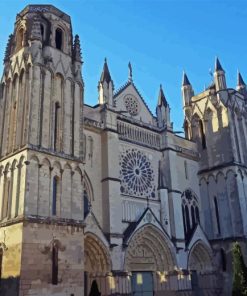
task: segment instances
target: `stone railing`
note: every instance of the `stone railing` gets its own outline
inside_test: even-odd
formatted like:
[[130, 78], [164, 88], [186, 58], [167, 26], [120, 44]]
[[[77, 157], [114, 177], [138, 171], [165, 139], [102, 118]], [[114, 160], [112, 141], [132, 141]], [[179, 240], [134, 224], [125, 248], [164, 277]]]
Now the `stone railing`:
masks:
[[128, 140], [135, 143], [144, 145], [150, 147], [159, 149], [160, 147], [160, 135], [156, 133], [130, 124], [124, 122], [118, 121], [117, 126], [117, 130], [119, 134], [119, 138], [123, 140]]
[[177, 151], [178, 152], [184, 154], [185, 154], [194, 158], [198, 157], [199, 155], [200, 154], [196, 151], [189, 149], [181, 147], [181, 146], [176, 145], [174, 146]]

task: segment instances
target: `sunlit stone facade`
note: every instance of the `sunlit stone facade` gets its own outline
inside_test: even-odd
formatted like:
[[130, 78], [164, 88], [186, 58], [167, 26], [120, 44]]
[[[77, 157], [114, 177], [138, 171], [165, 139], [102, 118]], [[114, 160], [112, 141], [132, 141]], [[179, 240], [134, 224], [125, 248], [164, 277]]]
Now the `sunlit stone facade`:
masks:
[[10, 36], [5, 55], [0, 98], [0, 294], [6, 296], [47, 295], [62, 296], [97, 295], [97, 289], [102, 295], [151, 295], [229, 295], [231, 288], [231, 247], [234, 240], [240, 241], [244, 255], [247, 226], [246, 206], [246, 147], [247, 128], [246, 123], [246, 87], [239, 73], [237, 90], [227, 89], [224, 71], [217, 59], [215, 69], [214, 84], [196, 97], [187, 76], [183, 76], [182, 90], [185, 118], [184, 124], [185, 138], [174, 133], [170, 115], [170, 108], [161, 86], [155, 115], [151, 112], [133, 81], [132, 69], [129, 63], [129, 76], [125, 84], [116, 91], [106, 60], [98, 85], [98, 104], [94, 106], [84, 104], [84, 85], [82, 77], [82, 62], [79, 36], [73, 37], [70, 17], [51, 5], [29, 5], [17, 15], [14, 31]]

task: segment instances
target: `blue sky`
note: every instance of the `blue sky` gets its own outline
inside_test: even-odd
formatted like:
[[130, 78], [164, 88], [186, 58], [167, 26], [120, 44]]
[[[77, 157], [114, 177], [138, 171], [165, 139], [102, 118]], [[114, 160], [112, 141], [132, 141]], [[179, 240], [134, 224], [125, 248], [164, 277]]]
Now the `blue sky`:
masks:
[[[153, 112], [155, 112], [159, 87], [162, 82], [164, 91], [171, 108], [171, 115], [175, 130], [181, 130], [183, 121], [181, 90], [182, 71], [185, 70], [196, 92], [203, 90], [204, 86], [210, 84], [211, 80], [209, 69], [214, 67], [214, 59], [217, 54], [226, 72], [228, 86], [235, 88], [237, 68], [247, 80], [247, 50], [246, 45], [247, 1], [213, 0], [137, 0], [133, 1], [127, 0], [68, 0], [40, 1], [0, 0], [0, 60], [3, 60], [8, 35], [12, 33], [16, 14], [28, 4], [52, 4], [70, 15], [72, 19], [73, 33], [80, 35], [84, 63], [83, 68], [83, 76], [85, 83], [85, 102], [93, 105], [97, 103], [97, 85], [103, 65], [104, 58], [107, 57], [110, 70], [116, 90], [128, 80], [128, 61], [132, 63], [134, 82]], [[3, 68], [0, 64], [0, 72]]]

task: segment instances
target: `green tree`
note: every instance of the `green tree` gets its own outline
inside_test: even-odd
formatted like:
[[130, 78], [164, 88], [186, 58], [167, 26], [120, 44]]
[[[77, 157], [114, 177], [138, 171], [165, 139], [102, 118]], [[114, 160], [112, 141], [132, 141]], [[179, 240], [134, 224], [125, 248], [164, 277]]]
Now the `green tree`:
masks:
[[240, 246], [238, 242], [236, 242], [233, 247], [233, 285], [232, 296], [247, 296], [247, 269], [244, 262]]

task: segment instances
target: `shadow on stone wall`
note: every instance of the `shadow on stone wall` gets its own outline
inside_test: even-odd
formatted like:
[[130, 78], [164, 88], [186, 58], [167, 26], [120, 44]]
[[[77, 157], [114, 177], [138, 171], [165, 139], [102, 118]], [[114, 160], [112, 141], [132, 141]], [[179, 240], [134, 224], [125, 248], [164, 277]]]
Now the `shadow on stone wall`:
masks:
[[19, 286], [20, 278], [18, 277], [8, 277], [10, 278], [2, 279], [1, 278], [0, 285], [0, 295], [3, 296], [18, 296], [19, 294]]

